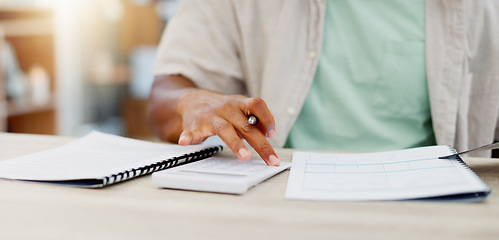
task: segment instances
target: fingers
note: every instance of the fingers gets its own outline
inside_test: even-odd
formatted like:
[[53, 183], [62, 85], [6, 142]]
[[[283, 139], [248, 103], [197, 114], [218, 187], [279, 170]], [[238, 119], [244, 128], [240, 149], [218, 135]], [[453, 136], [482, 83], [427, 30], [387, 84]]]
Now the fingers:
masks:
[[273, 116], [270, 112], [265, 102], [260, 98], [250, 98], [244, 101], [240, 107], [247, 116], [253, 115], [257, 117], [258, 121], [256, 125], [260, 130], [266, 137], [271, 138], [275, 135], [275, 122]]
[[186, 131], [182, 132], [179, 138], [178, 143], [178, 144], [186, 146], [187, 145], [193, 144], [192, 143], [192, 134], [190, 132]]
[[[195, 92], [189, 92], [180, 99], [176, 111], [182, 115], [182, 132], [179, 138], [178, 143], [182, 145], [196, 144], [200, 143], [210, 136], [217, 135], [221, 138], [240, 160], [250, 160], [251, 154], [241, 139], [242, 136], [255, 150], [268, 165], [278, 166], [280, 162], [274, 150], [266, 138], [275, 136], [275, 124], [274, 119], [265, 102], [259, 98], [248, 98], [238, 95], [228, 96], [204, 90], [200, 90]], [[248, 116], [252, 114], [258, 118], [258, 122], [255, 126], [248, 123]]]
[[214, 134], [210, 134], [193, 131], [183, 131], [180, 136], [178, 142], [181, 145], [193, 145], [202, 143], [205, 140], [209, 137], [213, 135]]
[[216, 128], [215, 130], [217, 135], [221, 138], [238, 158], [239, 160], [243, 161], [247, 161], [251, 158], [251, 154], [237, 133], [232, 124], [231, 124], [223, 119], [217, 119], [215, 124]]
[[239, 160], [246, 161], [251, 158], [251, 154], [241, 139], [241, 137], [245, 139], [250, 144], [266, 163], [267, 165], [274, 166], [278, 166], [280, 162], [275, 151], [260, 130], [256, 126], [249, 124], [245, 115], [241, 112], [238, 114], [229, 114], [230, 118], [227, 119], [218, 117], [214, 117], [211, 125], [213, 129], [213, 132], [195, 130], [194, 125], [190, 131], [186, 130], [181, 133], [178, 144], [183, 145], [198, 144], [205, 140], [208, 136], [218, 135], [238, 158]]
[[216, 134], [220, 137], [241, 161], [248, 161], [251, 157], [251, 153], [246, 147], [234, 128], [230, 123], [223, 119], [215, 117], [213, 121], [214, 133], [211, 132], [194, 130], [194, 125], [193, 130], [187, 131], [187, 130], [182, 132], [178, 141], [180, 145], [200, 144], [207, 138]]
[[275, 166], [279, 166], [280, 162], [274, 149], [273, 148], [259, 129], [247, 121], [246, 115], [242, 114], [235, 114], [230, 120], [232, 125], [239, 134], [248, 142], [268, 165]]

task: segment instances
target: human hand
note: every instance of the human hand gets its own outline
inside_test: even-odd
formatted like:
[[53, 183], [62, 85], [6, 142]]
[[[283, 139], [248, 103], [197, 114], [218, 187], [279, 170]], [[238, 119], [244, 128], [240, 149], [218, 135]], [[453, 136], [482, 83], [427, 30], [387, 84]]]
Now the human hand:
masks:
[[[274, 150], [265, 137], [272, 138], [275, 134], [275, 124], [274, 119], [265, 102], [260, 98], [250, 98], [240, 95], [226, 95], [206, 90], [196, 89], [186, 93], [178, 99], [176, 110], [182, 117], [182, 132], [178, 141], [180, 145], [198, 144], [202, 142], [207, 138], [211, 136], [217, 135], [221, 138], [240, 160], [245, 161], [251, 159], [251, 153], [246, 147], [241, 138], [244, 138], [255, 150], [268, 165], [278, 166], [280, 162]], [[248, 123], [248, 116], [254, 115], [258, 118], [258, 122], [255, 126]]]

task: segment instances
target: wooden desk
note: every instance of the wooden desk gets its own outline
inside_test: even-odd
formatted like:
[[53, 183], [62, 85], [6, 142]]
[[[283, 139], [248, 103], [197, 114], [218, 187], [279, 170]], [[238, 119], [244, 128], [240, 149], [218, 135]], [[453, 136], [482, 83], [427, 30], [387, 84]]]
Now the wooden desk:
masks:
[[[494, 191], [483, 203], [449, 203], [406, 201], [394, 202], [321, 202], [285, 200], [284, 196], [289, 170], [272, 178], [241, 196], [160, 189], [152, 185], [150, 175], [131, 180], [101, 189], [84, 189], [36, 183], [0, 180], [0, 239], [287, 239], [459, 239], [499, 239], [499, 159], [465, 158], [469, 165]], [[59, 146], [73, 139], [63, 137], [0, 133], [0, 160]], [[290, 149], [283, 149], [279, 151], [282, 160], [290, 161], [292, 153]], [[224, 151], [223, 155], [232, 155]]]

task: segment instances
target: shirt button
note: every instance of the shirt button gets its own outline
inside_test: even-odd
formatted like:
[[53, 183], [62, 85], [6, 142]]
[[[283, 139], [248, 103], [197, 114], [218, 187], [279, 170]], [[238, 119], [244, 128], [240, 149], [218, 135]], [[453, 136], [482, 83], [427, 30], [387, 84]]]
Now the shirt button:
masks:
[[290, 115], [294, 115], [295, 113], [295, 109], [291, 107], [288, 107], [287, 109], [287, 113]]
[[314, 59], [316, 57], [316, 53], [313, 51], [309, 51], [308, 55], [310, 59]]

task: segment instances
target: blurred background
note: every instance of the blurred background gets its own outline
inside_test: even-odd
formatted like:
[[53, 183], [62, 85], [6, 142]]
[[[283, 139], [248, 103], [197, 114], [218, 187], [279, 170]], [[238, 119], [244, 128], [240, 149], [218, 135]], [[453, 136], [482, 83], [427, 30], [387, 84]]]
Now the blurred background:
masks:
[[72, 136], [81, 136], [94, 129], [100, 131], [142, 139], [153, 138], [147, 126], [146, 119], [147, 100], [153, 77], [151, 73], [158, 44], [163, 31], [178, 4], [178, 0], [0, 0], [0, 131], [23, 133], [48, 134]]

